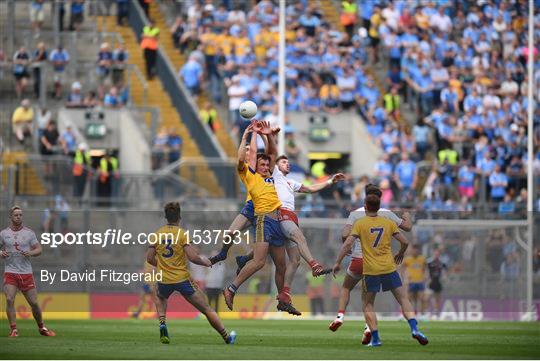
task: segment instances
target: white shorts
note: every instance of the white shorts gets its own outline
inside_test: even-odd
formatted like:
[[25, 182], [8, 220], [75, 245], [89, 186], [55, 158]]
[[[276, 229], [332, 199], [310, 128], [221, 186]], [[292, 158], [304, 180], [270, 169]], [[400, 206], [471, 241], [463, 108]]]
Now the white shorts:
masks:
[[30, 21], [33, 22], [40, 21], [38, 22], [43, 22], [44, 20], [44, 11], [42, 6], [40, 9], [35, 8], [32, 6], [30, 6]]

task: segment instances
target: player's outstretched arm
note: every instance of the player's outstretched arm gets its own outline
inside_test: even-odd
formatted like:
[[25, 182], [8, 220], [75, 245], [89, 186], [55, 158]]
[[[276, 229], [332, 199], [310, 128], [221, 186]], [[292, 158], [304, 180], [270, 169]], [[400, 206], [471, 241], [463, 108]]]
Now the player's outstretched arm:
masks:
[[246, 143], [248, 134], [252, 132], [253, 127], [251, 123], [246, 129], [243, 134], [240, 143], [237, 154], [238, 156], [238, 162], [237, 169], [240, 171], [244, 169], [244, 167], [246, 160]]
[[213, 266], [212, 265], [212, 264], [208, 258], [203, 256], [199, 255], [196, 249], [192, 247], [188, 244], [187, 244], [185, 245], [184, 246], [184, 251], [188, 259], [193, 263], [204, 266], [209, 267]]
[[250, 143], [250, 149], [248, 162], [249, 166], [252, 170], [256, 170], [257, 160], [257, 139], [258, 131], [256, 128], [252, 128], [252, 135]]
[[299, 190], [298, 192], [301, 193], [315, 193], [320, 191], [332, 185], [341, 181], [345, 180], [345, 175], [341, 173], [335, 173], [330, 179], [325, 182], [315, 184], [307, 186], [303, 185], [302, 186]]
[[[268, 141], [267, 153], [270, 158], [270, 169], [272, 172], [275, 166], [275, 161], [277, 158], [277, 154], [278, 150], [277, 145], [277, 134], [279, 133], [280, 129], [281, 128], [271, 128], [270, 130], [271, 132], [267, 135]], [[269, 124], [267, 123], [268, 128], [269, 128]]]
[[337, 257], [335, 265], [333, 267], [333, 273], [336, 274], [340, 270], [343, 259], [351, 250], [353, 244], [356, 238], [357, 237], [353, 235], [349, 235], [343, 244], [341, 248], [340, 252]]
[[401, 245], [400, 250], [399, 250], [394, 257], [395, 263], [399, 265], [403, 260], [406, 251], [408, 247], [409, 242], [405, 236], [402, 233], [398, 232], [393, 235], [395, 239], [399, 241]]
[[150, 246], [147, 250], [146, 257], [146, 261], [150, 264], [155, 267], [157, 267], [156, 252], [155, 246]]

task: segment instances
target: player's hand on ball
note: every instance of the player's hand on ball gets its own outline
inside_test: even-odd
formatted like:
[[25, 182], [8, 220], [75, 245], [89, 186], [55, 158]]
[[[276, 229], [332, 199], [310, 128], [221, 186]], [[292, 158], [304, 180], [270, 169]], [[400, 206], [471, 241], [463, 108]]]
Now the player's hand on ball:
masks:
[[0, 257], [5, 258], [7, 258], [9, 255], [7, 251], [3, 250], [1, 250], [0, 253]]
[[339, 272], [341, 268], [340, 264], [337, 264], [337, 263], [333, 266], [332, 271], [334, 276], [334, 278], [336, 274], [339, 273]]

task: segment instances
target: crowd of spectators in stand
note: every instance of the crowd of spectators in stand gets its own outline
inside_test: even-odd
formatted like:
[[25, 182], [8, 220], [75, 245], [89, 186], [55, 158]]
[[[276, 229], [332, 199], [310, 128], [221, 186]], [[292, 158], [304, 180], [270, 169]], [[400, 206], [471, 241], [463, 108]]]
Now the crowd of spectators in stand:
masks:
[[[260, 105], [261, 118], [271, 113], [275, 103], [278, 78], [278, 9], [274, 2], [262, 0], [246, 13], [241, 3], [228, 10], [224, 5], [215, 6], [210, 1], [202, 5], [196, 2], [184, 11], [184, 16], [178, 16], [171, 28], [174, 42], [189, 59], [180, 71], [180, 77], [192, 94], [196, 95], [207, 84], [215, 102], [221, 102], [220, 82], [224, 80], [229, 97], [229, 109], [232, 122], [241, 122], [237, 110], [240, 103], [246, 99], [251, 99]], [[287, 88], [286, 105], [287, 111], [303, 111], [337, 113], [344, 109], [366, 110], [380, 99], [380, 94], [373, 81], [364, 71], [364, 63], [368, 60], [365, 50], [366, 39], [358, 35], [351, 37], [338, 31], [333, 24], [326, 20], [315, 2], [299, 1], [288, 5], [286, 11], [287, 20], [286, 39], [286, 78]]]
[[[97, 57], [96, 64], [95, 89], [87, 89], [86, 95], [83, 91], [83, 84], [77, 80], [73, 82], [66, 98], [65, 106], [70, 107], [90, 107], [98, 105], [102, 105], [106, 107], [117, 108], [127, 104], [129, 95], [125, 82], [125, 73], [128, 57], [128, 53], [121, 43], [117, 44], [115, 50], [111, 49], [109, 44], [105, 42], [100, 47]], [[47, 49], [45, 43], [40, 42], [31, 55], [22, 45], [13, 55], [12, 70], [15, 81], [15, 90], [18, 98], [22, 98], [29, 83], [30, 77], [33, 76], [33, 93], [36, 98], [40, 97], [41, 67], [46, 61], [50, 63], [53, 74], [54, 87], [52, 91], [53, 97], [58, 100], [64, 99], [64, 93], [63, 86], [67, 80], [66, 72], [70, 59], [69, 52], [60, 45], [51, 51]]]
[[[359, 2], [359, 11], [370, 37], [372, 47], [380, 43], [378, 50], [388, 61], [381, 66], [387, 67], [386, 92], [383, 103], [378, 103], [367, 112], [368, 131], [385, 153], [376, 166], [376, 172], [381, 184], [389, 185], [394, 199], [411, 202], [421, 196], [425, 201], [422, 207], [434, 210], [456, 211], [469, 209], [473, 201], [489, 201], [501, 214], [516, 210], [516, 203], [524, 201], [527, 136], [527, 76], [526, 67], [529, 54], [535, 54], [535, 84], [540, 82], [540, 60], [537, 47], [530, 52], [527, 46], [527, 4], [498, 1], [484, 1], [481, 5], [465, 2], [438, 1], [421, 4], [405, 1], [381, 2]], [[411, 183], [414, 190], [418, 176], [418, 161], [434, 162], [427, 174], [427, 182], [420, 195], [409, 192], [406, 185]], [[535, 167], [537, 173], [540, 168], [540, 112], [537, 107], [534, 118], [536, 129], [534, 136]], [[419, 121], [412, 128], [399, 119], [406, 103]], [[402, 159], [404, 153], [408, 153], [413, 162]], [[537, 102], [540, 96], [536, 85], [534, 96]], [[534, 18], [539, 22], [538, 12]]]

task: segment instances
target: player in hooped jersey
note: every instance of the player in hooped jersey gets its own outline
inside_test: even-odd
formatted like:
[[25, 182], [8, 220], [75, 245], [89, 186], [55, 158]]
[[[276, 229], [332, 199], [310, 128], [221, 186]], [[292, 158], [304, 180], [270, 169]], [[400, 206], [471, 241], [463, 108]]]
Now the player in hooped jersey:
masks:
[[22, 292], [32, 310], [33, 316], [37, 324], [40, 334], [44, 336], [55, 336], [55, 332], [45, 327], [42, 317], [42, 312], [38, 303], [38, 295], [34, 281], [30, 257], [38, 257], [42, 252], [42, 248], [33, 231], [23, 225], [22, 221], [23, 213], [21, 207], [15, 206], [10, 209], [10, 226], [0, 232], [0, 256], [4, 261], [5, 265], [4, 278], [4, 291], [6, 298], [6, 312], [11, 331], [8, 337], [18, 337], [18, 331], [16, 325], [15, 297], [19, 289]]
[[[355, 242], [352, 250], [351, 259], [340, 293], [338, 314], [335, 320], [329, 325], [329, 329], [335, 332], [343, 323], [346, 309], [350, 299], [350, 293], [357, 284], [362, 279], [363, 273], [363, 263], [361, 246], [359, 242]], [[398, 217], [395, 213], [382, 207], [377, 213], [381, 216], [390, 219], [401, 229], [408, 232], [412, 229], [412, 224], [408, 212], [403, 213], [403, 218]], [[366, 216], [365, 208], [361, 207], [351, 212], [342, 231], [342, 242], [344, 242], [350, 234], [353, 225], [355, 221]], [[380, 198], [382, 194], [380, 189], [376, 186], [372, 184], [368, 184], [365, 189], [366, 197], [370, 194], [374, 194]], [[371, 337], [371, 333], [367, 324], [363, 335], [362, 344], [369, 344]]]

